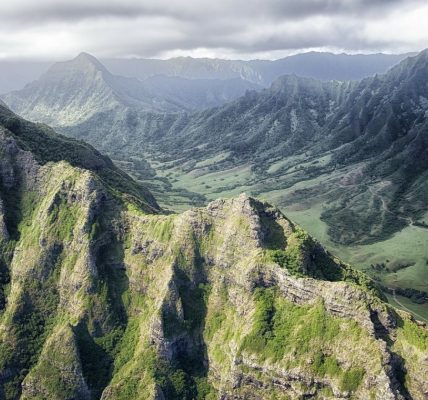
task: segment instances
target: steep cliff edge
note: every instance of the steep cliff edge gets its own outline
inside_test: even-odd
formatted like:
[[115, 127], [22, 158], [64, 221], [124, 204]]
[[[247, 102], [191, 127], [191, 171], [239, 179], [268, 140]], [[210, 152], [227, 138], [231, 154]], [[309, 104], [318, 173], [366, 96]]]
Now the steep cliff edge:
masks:
[[[3, 121], [0, 133], [0, 280], [0, 399], [297, 399], [301, 398], [424, 399], [428, 393], [428, 330], [405, 313], [400, 314], [384, 303], [369, 279], [333, 257], [318, 243], [273, 207], [243, 195], [233, 200], [219, 200], [179, 215], [162, 215], [150, 195], [127, 179], [111, 180], [117, 172], [104, 158], [88, 151], [105, 162], [96, 168], [70, 156], [81, 143], [64, 144], [54, 133], [10, 117], [7, 123]], [[41, 145], [51, 143], [42, 158]]]

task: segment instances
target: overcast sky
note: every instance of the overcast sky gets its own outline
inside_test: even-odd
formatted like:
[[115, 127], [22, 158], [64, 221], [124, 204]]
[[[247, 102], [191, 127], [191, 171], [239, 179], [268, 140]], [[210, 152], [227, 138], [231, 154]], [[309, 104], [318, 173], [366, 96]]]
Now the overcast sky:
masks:
[[193, 0], [0, 0], [0, 58], [26, 58], [56, 60], [70, 58], [83, 50], [99, 57], [147, 57], [166, 58], [177, 56], [213, 57], [250, 59], [255, 58], [274, 59], [299, 52], [313, 50], [340, 52], [388, 52], [395, 53], [420, 50], [428, 46], [428, 0]]

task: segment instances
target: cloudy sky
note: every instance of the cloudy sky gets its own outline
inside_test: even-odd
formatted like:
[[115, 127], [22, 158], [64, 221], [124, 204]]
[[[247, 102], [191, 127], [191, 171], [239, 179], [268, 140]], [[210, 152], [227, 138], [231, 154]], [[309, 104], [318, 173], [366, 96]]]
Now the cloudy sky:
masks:
[[420, 50], [428, 46], [428, 0], [185, 0], [14, 0], [0, 2], [0, 59], [19, 59], [23, 58], [55, 60], [69, 58], [82, 51], [90, 52], [98, 57], [148, 57], [165, 58], [182, 55], [248, 59], [255, 58], [273, 59], [308, 50], [326, 50], [336, 52], [390, 52], [395, 53]]

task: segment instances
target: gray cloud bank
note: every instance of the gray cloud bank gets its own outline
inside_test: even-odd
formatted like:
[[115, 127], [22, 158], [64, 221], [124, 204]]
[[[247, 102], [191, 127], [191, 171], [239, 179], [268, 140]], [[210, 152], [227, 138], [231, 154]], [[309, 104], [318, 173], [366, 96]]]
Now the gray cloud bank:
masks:
[[379, 51], [398, 52], [419, 50], [428, 46], [428, 31], [425, 27], [428, 16], [428, 5], [426, 0], [220, 0], [213, 1], [196, 0], [16, 0], [0, 3], [0, 58], [27, 58], [54, 59], [70, 57], [83, 50], [93, 53], [100, 57], [166, 57], [184, 55], [237, 58], [277, 58], [291, 53], [313, 49], [355, 52], [372, 52]]

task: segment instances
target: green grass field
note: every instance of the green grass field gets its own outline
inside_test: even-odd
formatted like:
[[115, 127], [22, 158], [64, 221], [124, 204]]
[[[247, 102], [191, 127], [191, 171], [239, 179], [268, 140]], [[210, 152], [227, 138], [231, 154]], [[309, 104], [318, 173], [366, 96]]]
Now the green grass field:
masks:
[[397, 296], [395, 297], [389, 294], [385, 294], [390, 304], [397, 308], [408, 312], [411, 311], [414, 316], [418, 319], [424, 322], [428, 323], [428, 304], [416, 304], [412, 302], [407, 298], [402, 296]]
[[301, 211], [290, 209], [281, 210], [289, 217], [302, 226], [329, 249], [345, 261], [372, 275], [370, 264], [385, 263], [387, 267], [395, 261], [406, 261], [413, 264], [412, 266], [389, 273], [382, 273], [379, 277], [383, 284], [390, 287], [407, 287], [428, 292], [428, 230], [410, 225], [386, 240], [367, 245], [349, 246], [338, 245], [332, 242], [327, 233], [327, 225], [319, 217], [322, 211], [322, 205], [314, 205], [309, 209]]

